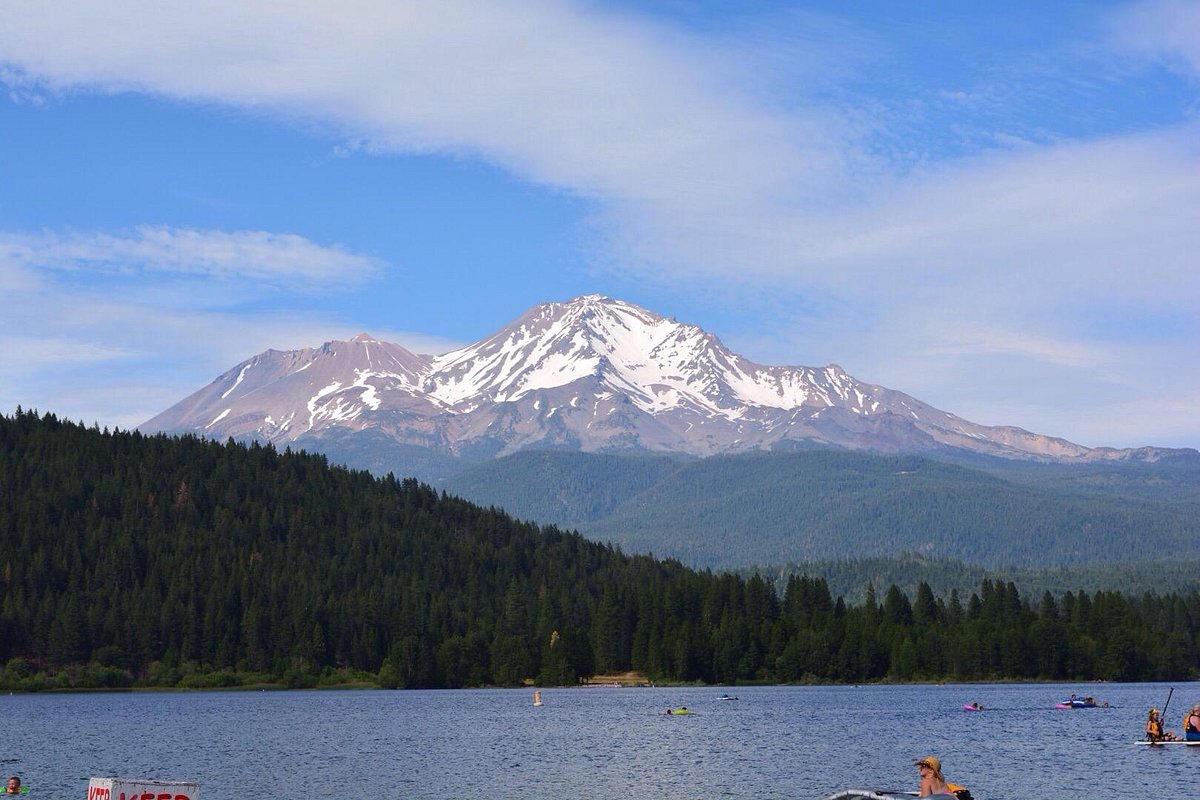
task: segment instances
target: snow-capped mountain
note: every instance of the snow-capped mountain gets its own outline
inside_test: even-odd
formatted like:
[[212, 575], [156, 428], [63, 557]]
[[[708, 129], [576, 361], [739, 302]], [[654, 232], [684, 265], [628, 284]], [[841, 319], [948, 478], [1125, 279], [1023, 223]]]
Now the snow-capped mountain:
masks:
[[485, 340], [437, 357], [422, 356], [364, 334], [311, 349], [284, 352], [271, 350], [249, 359], [140, 427], [144, 432], [188, 432], [221, 439], [232, 437], [319, 448], [322, 439], [369, 431], [375, 444], [415, 445], [442, 454], [479, 459], [535, 446], [609, 452], [636, 450], [704, 455], [754, 449], [776, 449], [823, 445], [881, 452], [931, 452], [949, 448], [1017, 459], [1056, 460], [1153, 460], [1161, 451], [1088, 448], [1015, 428], [977, 425], [885, 387], [859, 382], [834, 364], [819, 368], [757, 365], [728, 350], [712, 334], [618, 300], [590, 294], [567, 302], [539, 305]]

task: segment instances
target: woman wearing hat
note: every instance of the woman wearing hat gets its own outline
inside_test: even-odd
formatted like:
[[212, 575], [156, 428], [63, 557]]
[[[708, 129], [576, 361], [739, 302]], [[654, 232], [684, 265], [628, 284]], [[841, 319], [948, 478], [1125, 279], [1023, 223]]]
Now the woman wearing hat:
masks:
[[938, 797], [946, 797], [956, 800], [955, 796], [942, 775], [940, 760], [935, 756], [927, 756], [914, 762], [920, 776], [919, 796], [923, 798]]
[[1183, 727], [1185, 741], [1200, 741], [1200, 703], [1193, 706], [1185, 717]]
[[1175, 735], [1169, 732], [1165, 732], [1162, 719], [1157, 709], [1153, 707], [1149, 709], [1145, 726], [1145, 733], [1148, 741], [1153, 742], [1168, 741], [1172, 741], [1176, 740]]

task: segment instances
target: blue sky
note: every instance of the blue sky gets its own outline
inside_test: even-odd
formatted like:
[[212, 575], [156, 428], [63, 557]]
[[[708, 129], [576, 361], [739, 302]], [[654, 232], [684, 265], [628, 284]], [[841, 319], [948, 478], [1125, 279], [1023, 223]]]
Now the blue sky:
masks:
[[0, 409], [33, 408], [105, 426], [134, 427], [259, 351], [308, 347], [365, 331], [429, 354], [480, 339], [539, 303], [602, 292], [700, 326], [759, 363], [819, 366], [829, 363], [982, 424], [1008, 424], [1092, 446], [1200, 446], [1200, 2], [978, 4], [631, 2], [310, 2], [243, 4], [217, 0], [93, 3], [0, 1]]

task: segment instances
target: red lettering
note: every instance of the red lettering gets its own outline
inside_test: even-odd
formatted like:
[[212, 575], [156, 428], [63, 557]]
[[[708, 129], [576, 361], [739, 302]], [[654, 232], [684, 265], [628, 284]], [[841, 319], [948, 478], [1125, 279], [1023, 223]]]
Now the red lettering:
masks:
[[169, 793], [159, 793], [154, 800], [172, 800], [172, 795]]
[[156, 800], [154, 793], [150, 792], [143, 792], [140, 796], [140, 800]]
[[191, 800], [190, 796], [183, 794], [177, 794], [174, 796], [174, 800]]

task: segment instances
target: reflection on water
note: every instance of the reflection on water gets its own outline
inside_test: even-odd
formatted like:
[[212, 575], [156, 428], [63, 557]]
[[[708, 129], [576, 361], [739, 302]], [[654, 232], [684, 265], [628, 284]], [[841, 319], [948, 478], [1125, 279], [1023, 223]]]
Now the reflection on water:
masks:
[[[200, 781], [204, 800], [301, 797], [314, 794], [351, 798], [736, 798], [820, 798], [842, 787], [915, 790], [918, 780], [911, 761], [928, 753], [940, 756], [949, 780], [967, 785], [979, 799], [1140, 797], [1193, 795], [1200, 772], [1200, 748], [1135, 747], [1148, 706], [1162, 706], [1169, 688], [1161, 684], [1093, 685], [1016, 685], [817, 687], [737, 687], [738, 701], [717, 701], [721, 688], [542, 689], [543, 707], [534, 708], [531, 690], [393, 692], [163, 693], [0, 696], [0, 773], [21, 775], [31, 788], [30, 799], [84, 800], [89, 775]], [[1200, 699], [1200, 684], [1176, 684], [1168, 723]], [[1073, 691], [1093, 695], [1110, 709], [1054, 710], [1054, 703]], [[965, 702], [980, 702], [988, 709], [980, 714], [961, 711]], [[687, 705], [694, 715], [667, 716], [666, 708]]]

